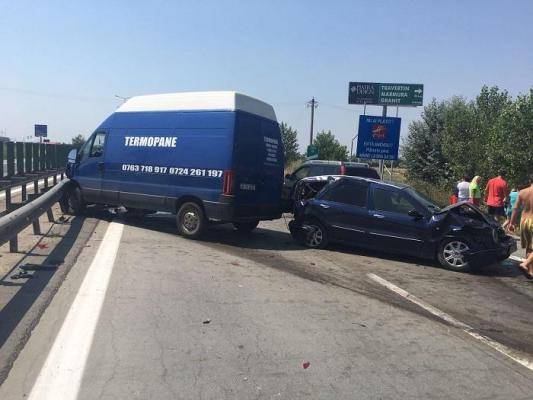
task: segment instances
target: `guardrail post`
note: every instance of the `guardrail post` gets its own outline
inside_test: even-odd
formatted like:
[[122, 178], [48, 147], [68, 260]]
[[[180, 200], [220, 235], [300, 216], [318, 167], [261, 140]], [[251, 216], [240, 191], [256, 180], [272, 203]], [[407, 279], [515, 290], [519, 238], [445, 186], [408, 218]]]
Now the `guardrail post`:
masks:
[[18, 235], [15, 235], [9, 242], [9, 248], [11, 253], [15, 253], [18, 252]]
[[48, 175], [44, 177], [44, 188], [45, 190], [48, 189]]
[[39, 192], [38, 179], [35, 179], [33, 183], [34, 188], [33, 191], [36, 196], [40, 193]]
[[6, 150], [7, 160], [7, 176], [10, 177], [14, 175], [15, 173], [15, 169], [14, 148], [14, 142], [5, 142], [6, 146], [7, 152]]
[[27, 199], [27, 183], [23, 183], [22, 185], [21, 196], [21, 202], [24, 203]]
[[11, 187], [9, 187], [5, 189], [5, 195], [6, 209], [8, 212], [10, 211], [12, 207], [11, 194]]
[[40, 224], [40, 223], [38, 218], [32, 222], [33, 229], [33, 233], [36, 235], [41, 235]]
[[48, 210], [47, 208], [46, 214], [47, 212], [48, 221], [52, 223], [55, 222], [53, 212], [51, 208], [49, 208]]
[[4, 159], [5, 161], [4, 152], [4, 142], [0, 142], [0, 179], [3, 179], [5, 171], [4, 170]]
[[24, 175], [25, 170], [24, 169], [24, 143], [22, 142], [16, 142], [16, 174], [21, 176]]
[[26, 173], [28, 173], [32, 172], [32, 152], [33, 144], [31, 143], [24, 143], [24, 149], [25, 169]]

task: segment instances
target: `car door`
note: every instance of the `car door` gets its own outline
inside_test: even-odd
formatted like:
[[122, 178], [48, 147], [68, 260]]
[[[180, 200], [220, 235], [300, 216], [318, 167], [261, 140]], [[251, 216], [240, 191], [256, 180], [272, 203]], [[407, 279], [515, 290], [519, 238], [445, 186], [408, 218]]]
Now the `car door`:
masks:
[[93, 134], [86, 145], [85, 144], [80, 153], [80, 162], [77, 171], [77, 180], [80, 186], [84, 199], [89, 202], [102, 202], [101, 195], [102, 180], [104, 172], [104, 156], [106, 135], [106, 131], [98, 131]]
[[304, 165], [296, 170], [295, 172], [291, 174], [286, 176], [284, 182], [282, 190], [282, 199], [289, 204], [292, 209], [292, 197], [295, 184], [300, 180], [308, 176], [310, 172], [310, 165]]
[[352, 244], [363, 245], [366, 243], [368, 224], [368, 213], [367, 209], [368, 189], [368, 185], [364, 182], [352, 182], [344, 180], [332, 186], [320, 196], [317, 205], [320, 209], [322, 221], [328, 226], [331, 239], [335, 241], [340, 241]]
[[369, 211], [369, 216], [372, 221], [368, 232], [372, 247], [405, 254], [414, 255], [419, 255], [423, 249], [424, 243], [424, 238], [428, 236], [427, 217], [408, 215], [411, 210], [418, 210], [420, 206], [411, 198], [404, 193], [401, 189], [378, 185], [373, 185], [371, 192], [371, 201]]

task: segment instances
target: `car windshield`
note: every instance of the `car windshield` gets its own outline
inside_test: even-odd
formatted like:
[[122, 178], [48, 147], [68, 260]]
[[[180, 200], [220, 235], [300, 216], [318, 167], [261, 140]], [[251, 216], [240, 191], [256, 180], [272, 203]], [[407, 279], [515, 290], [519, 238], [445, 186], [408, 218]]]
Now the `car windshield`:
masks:
[[406, 192], [414, 198], [425, 207], [432, 213], [438, 212], [441, 208], [437, 205], [431, 200], [427, 197], [421, 193], [417, 192], [417, 191], [410, 187], [408, 187], [403, 190]]

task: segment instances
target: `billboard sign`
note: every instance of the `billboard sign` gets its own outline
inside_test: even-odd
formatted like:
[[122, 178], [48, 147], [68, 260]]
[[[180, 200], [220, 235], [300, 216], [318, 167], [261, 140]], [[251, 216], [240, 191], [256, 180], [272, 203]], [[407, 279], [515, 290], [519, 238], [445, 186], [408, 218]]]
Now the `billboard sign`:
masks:
[[34, 125], [34, 135], [37, 137], [47, 137], [47, 125], [36, 125], [38, 124]]
[[349, 82], [349, 96], [348, 100], [349, 104], [385, 105], [398, 106], [423, 106], [423, 93], [424, 91], [423, 84], [380, 83], [360, 82]]
[[367, 159], [392, 160], [397, 160], [398, 156], [399, 142], [400, 136], [401, 118], [372, 116], [361, 115], [359, 119], [359, 123], [357, 147], [357, 157]]

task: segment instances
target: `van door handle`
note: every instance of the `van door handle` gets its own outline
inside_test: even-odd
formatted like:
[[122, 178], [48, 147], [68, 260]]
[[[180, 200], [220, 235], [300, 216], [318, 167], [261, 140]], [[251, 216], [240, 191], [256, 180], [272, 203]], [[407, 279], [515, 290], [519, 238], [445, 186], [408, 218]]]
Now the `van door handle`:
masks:
[[380, 214], [373, 214], [373, 217], [380, 219], [386, 218], [385, 217], [385, 216]]
[[104, 162], [98, 162], [97, 164], [100, 171], [104, 171]]
[[325, 204], [319, 204], [320, 206], [321, 207], [325, 209], [329, 209], [331, 207]]

